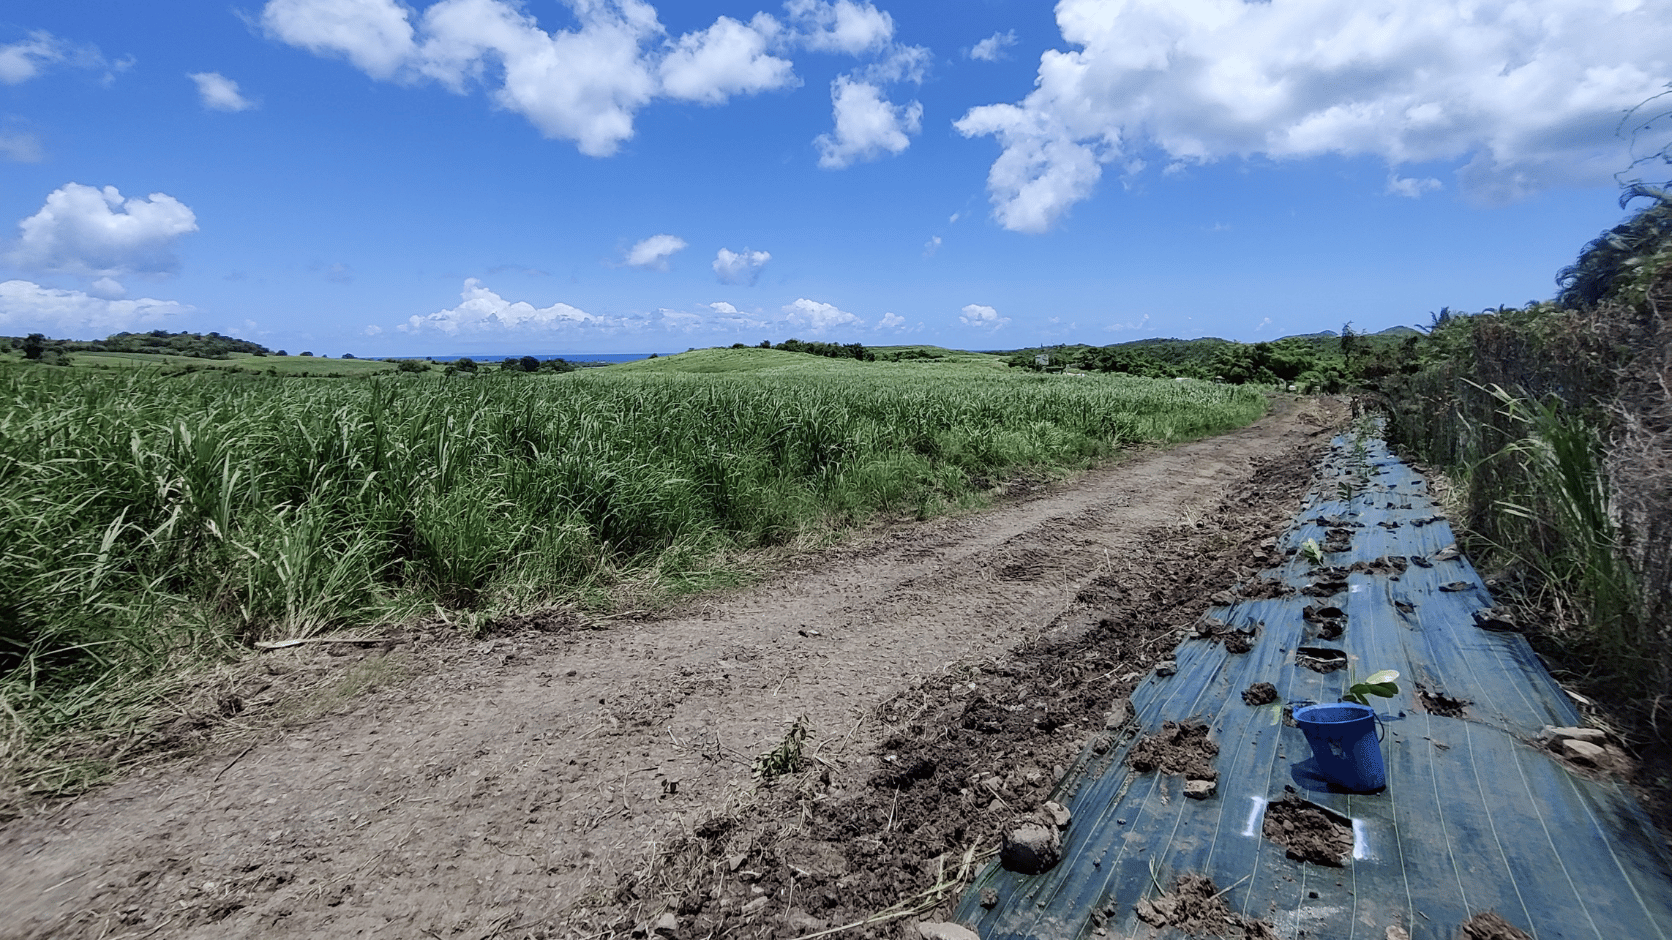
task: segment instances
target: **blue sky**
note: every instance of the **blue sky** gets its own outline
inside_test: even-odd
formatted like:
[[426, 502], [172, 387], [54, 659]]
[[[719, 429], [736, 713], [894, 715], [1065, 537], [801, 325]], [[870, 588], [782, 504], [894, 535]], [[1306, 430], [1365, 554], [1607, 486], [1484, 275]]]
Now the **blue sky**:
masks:
[[121, 329], [214, 330], [321, 355], [641, 352], [790, 338], [982, 348], [1212, 335], [1248, 341], [1322, 329], [1420, 323], [1441, 306], [1470, 310], [1551, 296], [1555, 272], [1620, 216], [1615, 175], [1668, 141], [1664, 121], [1633, 141], [1617, 132], [1623, 113], [1672, 83], [1672, 0], [1473, 2], [1370, 0], [1064, 0], [1056, 6], [1007, 0], [746, 3], [621, 0], [291, 0], [165, 3], [13, 0], [0, 17], [0, 333], [96, 338]]

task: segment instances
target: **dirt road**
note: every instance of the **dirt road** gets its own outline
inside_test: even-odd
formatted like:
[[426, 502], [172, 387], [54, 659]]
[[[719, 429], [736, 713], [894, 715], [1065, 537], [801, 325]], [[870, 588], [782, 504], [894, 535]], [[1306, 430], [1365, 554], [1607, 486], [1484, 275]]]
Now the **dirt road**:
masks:
[[[1266, 540], [1295, 508], [1334, 413], [1288, 400], [1247, 430], [1142, 456], [981, 513], [898, 527], [860, 545], [811, 555], [750, 590], [688, 607], [662, 619], [589, 625], [558, 614], [503, 625], [510, 633], [467, 645], [417, 628], [395, 648], [331, 657], [317, 647], [272, 657], [270, 672], [307, 669], [349, 676], [414, 675], [299, 727], [249, 689], [248, 706], [202, 754], [152, 768], [69, 803], [43, 807], [0, 828], [0, 937], [558, 937], [629, 933], [670, 913], [680, 935], [797, 935], [850, 922], [942, 883], [919, 907], [942, 905], [961, 852], [986, 850], [1004, 819], [1046, 797], [1060, 765], [1103, 727], [1104, 713], [1220, 591], [1254, 578]], [[805, 718], [807, 770], [757, 790], [750, 764], [780, 744], [794, 719]], [[849, 933], [893, 937], [905, 918]]]

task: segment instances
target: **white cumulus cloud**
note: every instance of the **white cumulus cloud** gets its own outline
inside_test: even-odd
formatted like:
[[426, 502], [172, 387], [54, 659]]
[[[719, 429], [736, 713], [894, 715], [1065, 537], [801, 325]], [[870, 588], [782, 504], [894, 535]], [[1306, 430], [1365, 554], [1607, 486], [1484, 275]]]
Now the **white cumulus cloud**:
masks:
[[788, 0], [784, 6], [790, 22], [798, 28], [800, 43], [812, 51], [837, 52], [855, 55], [887, 45], [892, 39], [894, 31], [892, 17], [869, 2], [856, 3], [851, 0], [836, 0], [832, 3], [824, 0]]
[[1392, 174], [1389, 178], [1386, 189], [1387, 193], [1408, 198], [1420, 198], [1424, 193], [1443, 189], [1443, 184], [1440, 180], [1432, 178], [1414, 178], [1400, 177], [1396, 174]]
[[421, 26], [423, 37], [413, 68], [461, 93], [477, 82], [490, 86], [496, 104], [523, 115], [547, 137], [571, 140], [587, 155], [608, 156], [633, 134], [633, 116], [656, 96], [657, 81], [641, 47], [662, 32], [653, 8], [640, 0], [580, 3], [575, 10], [580, 29], [547, 32], [520, 6], [500, 0], [443, 0], [424, 11]]
[[194, 307], [173, 301], [148, 298], [128, 300], [94, 296], [81, 291], [50, 288], [25, 280], [0, 281], [0, 329], [16, 334], [38, 332], [65, 337], [98, 337], [194, 312]]
[[878, 84], [905, 81], [921, 84], [933, 60], [932, 51], [925, 47], [894, 44], [888, 47], [883, 54], [853, 74], [860, 80], [869, 83]]
[[903, 326], [905, 322], [905, 318], [892, 312], [887, 312], [877, 324], [878, 329], [897, 329]]
[[[571, 0], [576, 29], [545, 30], [519, 0], [440, 0], [419, 12], [395, 0], [268, 0], [260, 21], [271, 37], [318, 54], [344, 57], [374, 78], [414, 83], [430, 79], [461, 95], [479, 86], [487, 89], [497, 105], [522, 115], [547, 137], [572, 141], [586, 155], [609, 156], [633, 136], [636, 113], [658, 98], [720, 104], [732, 96], [798, 85], [790, 61], [771, 52], [795, 40], [775, 18], [759, 12], [747, 24], [723, 15], [705, 29], [670, 38], [652, 6], [643, 0]], [[831, 36], [858, 34], [838, 27], [855, 17], [836, 9]], [[837, 42], [821, 32], [802, 38], [805, 43]]]
[[1462, 191], [1479, 201], [1501, 202], [1560, 185], [1606, 185], [1627, 164], [1626, 143], [1615, 135], [1622, 112], [1664, 89], [1672, 75], [1672, 7], [1664, 0], [1598, 4], [1589, 0], [1363, 0], [1348, 4], [1330, 0], [1189, 0], [1061, 0], [1056, 19], [1070, 50], [1043, 54], [1034, 91], [1018, 103], [977, 106], [954, 124], [966, 136], [994, 135], [1003, 149], [987, 177], [996, 218], [1004, 227], [1032, 233], [1047, 230], [1074, 204], [1089, 196], [1105, 164], [1153, 147], [1175, 162], [1200, 163], [1235, 157], [1303, 158], [1327, 154], [1376, 156], [1395, 168], [1414, 163], [1468, 161], [1458, 172]]
[[625, 263], [629, 266], [664, 270], [668, 269], [668, 258], [687, 247], [687, 242], [679, 237], [667, 234], [659, 234], [647, 238], [637, 243], [628, 251]]
[[921, 130], [922, 105], [914, 100], [908, 105], [894, 105], [883, 98], [879, 86], [843, 75], [832, 83], [834, 134], [820, 135], [814, 142], [820, 152], [819, 166], [829, 169], [842, 169], [858, 161], [875, 159], [886, 153], [899, 154], [910, 146], [910, 136]]
[[474, 278], [465, 280], [459, 305], [424, 316], [413, 315], [397, 329], [411, 333], [439, 332], [448, 335], [494, 333], [566, 332], [593, 329], [609, 330], [623, 326], [626, 321], [596, 316], [565, 303], [556, 303], [540, 309], [527, 302], [507, 300]]
[[1005, 56], [1004, 50], [1016, 44], [1017, 38], [1014, 29], [1001, 33], [997, 33], [976, 43], [969, 51], [969, 58], [984, 61], [997, 61]]
[[188, 73], [189, 78], [196, 84], [203, 106], [209, 109], [232, 112], [244, 111], [256, 107], [256, 103], [242, 95], [237, 82], [216, 72]]
[[707, 329], [734, 332], [745, 330], [758, 330], [772, 325], [765, 317], [742, 310], [728, 302], [721, 301], [704, 305], [713, 313], [702, 315], [702, 326]]
[[968, 326], [986, 329], [996, 329], [1010, 322], [1010, 318], [1000, 316], [994, 307], [985, 305], [970, 304], [963, 307], [960, 316], [961, 322]]
[[712, 319], [700, 313], [662, 308], [656, 312], [655, 321], [664, 330], [690, 334], [713, 326]]
[[846, 325], [864, 326], [864, 321], [854, 314], [840, 309], [834, 305], [799, 297], [796, 301], [782, 308], [792, 323], [807, 326], [813, 334], [819, 334], [832, 327]]
[[173, 272], [179, 266], [172, 250], [176, 239], [199, 228], [192, 210], [171, 196], [159, 193], [124, 200], [114, 185], [102, 189], [71, 182], [50, 194], [41, 210], [19, 223], [21, 234], [10, 257], [14, 264], [27, 269], [71, 273], [98, 277], [134, 273], [160, 274]]
[[37, 77], [45, 72], [49, 66], [61, 64], [88, 70], [103, 70], [107, 81], [114, 78], [114, 74], [131, 66], [132, 59], [109, 62], [95, 46], [74, 44], [58, 38], [43, 30], [31, 31], [27, 39], [0, 46], [0, 84], [19, 84]]
[[374, 78], [390, 78], [413, 58], [416, 51], [413, 28], [408, 19], [408, 10], [393, 0], [270, 0], [263, 9], [260, 22], [269, 34], [287, 43], [320, 54], [341, 55]]
[[799, 84], [790, 61], [767, 53], [767, 47], [782, 35], [783, 27], [767, 14], [757, 14], [748, 25], [721, 15], [707, 30], [687, 34], [674, 41], [658, 67], [662, 90], [667, 97], [713, 105], [723, 103], [732, 95], [757, 93]]
[[757, 281], [761, 271], [771, 258], [770, 252], [753, 250], [746, 247], [739, 253], [723, 248], [719, 249], [712, 266], [720, 282], [730, 284], [742, 284], [753, 285]]
[[9, 84], [19, 84], [39, 75], [44, 66], [62, 59], [61, 43], [45, 31], [35, 31], [25, 40], [0, 46], [0, 81]]

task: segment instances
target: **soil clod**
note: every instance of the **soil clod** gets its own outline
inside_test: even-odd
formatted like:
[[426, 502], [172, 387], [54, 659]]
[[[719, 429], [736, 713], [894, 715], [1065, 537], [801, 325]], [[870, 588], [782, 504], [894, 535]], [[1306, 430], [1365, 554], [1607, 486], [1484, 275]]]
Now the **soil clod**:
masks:
[[1060, 830], [1066, 829], [1072, 821], [1072, 813], [1068, 808], [1055, 801], [1048, 801], [1043, 804], [1042, 809], [1051, 819], [1056, 828]]
[[1267, 922], [1234, 913], [1224, 900], [1222, 893], [1210, 878], [1196, 874], [1184, 874], [1177, 879], [1171, 891], [1153, 898], [1140, 899], [1135, 906], [1139, 918], [1155, 928], [1174, 929], [1185, 935], [1223, 937], [1232, 940], [1276, 940], [1276, 935]]
[[1044, 825], [1036, 821], [1028, 821], [1006, 833], [999, 855], [1001, 865], [1007, 870], [1030, 875], [1039, 874], [1052, 868], [1060, 861], [1062, 856], [1060, 835], [1055, 827]]
[[1352, 530], [1345, 528], [1332, 528], [1326, 531], [1326, 537], [1322, 547], [1324, 552], [1331, 554], [1341, 553], [1350, 550], [1351, 546]]
[[1275, 686], [1269, 682], [1259, 682], [1253, 684], [1241, 693], [1241, 698], [1245, 704], [1256, 707], [1275, 702], [1278, 696]]
[[1316, 581], [1312, 584], [1301, 589], [1301, 593], [1307, 596], [1322, 598], [1345, 592], [1349, 586], [1345, 579], [1330, 578]]
[[1284, 847], [1288, 858], [1303, 862], [1335, 867], [1344, 867], [1344, 860], [1352, 851], [1353, 841], [1350, 821], [1323, 807], [1293, 795], [1267, 805], [1262, 830], [1264, 837]]
[[1533, 940], [1527, 933], [1509, 923], [1494, 911], [1475, 913], [1462, 924], [1455, 936], [1457, 940]]
[[1408, 568], [1408, 560], [1406, 556], [1389, 555], [1379, 557], [1370, 561], [1359, 561], [1350, 566], [1350, 571], [1376, 574], [1403, 574]]
[[1344, 631], [1347, 616], [1345, 611], [1337, 606], [1325, 604], [1317, 605], [1307, 605], [1303, 610], [1302, 615], [1304, 620], [1315, 627], [1319, 637], [1326, 640], [1338, 639]]
[[1423, 709], [1431, 714], [1443, 717], [1454, 718], [1464, 717], [1466, 708], [1471, 702], [1467, 700], [1453, 697], [1418, 687], [1418, 698]]
[[1198, 800], [1205, 800], [1216, 792], [1217, 786], [1214, 781], [1208, 780], [1191, 779], [1186, 781], [1183, 792], [1186, 797]]
[[1145, 738], [1132, 748], [1128, 760], [1133, 769], [1141, 773], [1159, 770], [1166, 773], [1182, 775], [1193, 780], [1217, 780], [1217, 772], [1211, 765], [1218, 752], [1218, 745], [1209, 739], [1207, 726], [1197, 720], [1183, 723], [1165, 722], [1160, 731]]

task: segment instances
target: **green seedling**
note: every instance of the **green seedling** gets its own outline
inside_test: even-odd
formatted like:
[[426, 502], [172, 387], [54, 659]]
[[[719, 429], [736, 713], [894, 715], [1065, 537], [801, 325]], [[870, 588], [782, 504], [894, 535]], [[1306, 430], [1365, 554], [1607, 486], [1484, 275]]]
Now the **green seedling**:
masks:
[[1314, 566], [1322, 566], [1325, 562], [1323, 550], [1315, 539], [1308, 538], [1301, 547], [1301, 554]]
[[1397, 681], [1399, 674], [1396, 670], [1381, 670], [1358, 682], [1353, 683], [1344, 695], [1343, 700], [1368, 705], [1367, 697], [1372, 695], [1384, 698], [1390, 698], [1399, 692]]

